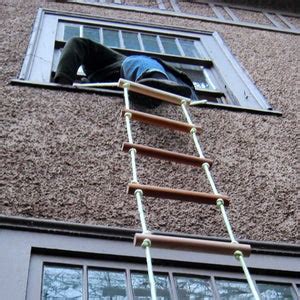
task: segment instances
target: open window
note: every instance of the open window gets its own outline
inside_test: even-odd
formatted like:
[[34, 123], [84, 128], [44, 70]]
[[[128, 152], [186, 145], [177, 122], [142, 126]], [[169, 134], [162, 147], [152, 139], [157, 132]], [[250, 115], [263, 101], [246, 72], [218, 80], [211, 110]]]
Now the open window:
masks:
[[[118, 21], [107, 20], [78, 15], [40, 10], [34, 28], [33, 33], [20, 75], [21, 80], [51, 85], [63, 47], [68, 40], [73, 37], [85, 37], [110, 47], [126, 55], [137, 54], [148, 54], [154, 57], [158, 57], [164, 60], [187, 73], [194, 83], [199, 100], [206, 99], [211, 104], [224, 106], [225, 105], [258, 110], [268, 110], [272, 109], [232, 55], [217, 33], [194, 31], [180, 30], [143, 24], [131, 24]], [[85, 75], [81, 67], [78, 72], [78, 81]]]

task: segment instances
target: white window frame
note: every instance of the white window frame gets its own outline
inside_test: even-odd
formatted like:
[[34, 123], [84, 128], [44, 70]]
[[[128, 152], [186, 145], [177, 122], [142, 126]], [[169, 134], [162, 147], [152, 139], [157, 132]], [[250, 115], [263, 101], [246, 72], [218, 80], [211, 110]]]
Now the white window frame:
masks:
[[[160, 35], [166, 35], [190, 39], [195, 39], [195, 45], [199, 44], [199, 49], [204, 52], [213, 62], [213, 67], [205, 72], [212, 72], [214, 77], [222, 78], [218, 82], [217, 91], [204, 90], [203, 93], [211, 94], [218, 94], [221, 100], [220, 95], [224, 94], [225, 101], [222, 103], [209, 103], [209, 105], [250, 110], [261, 112], [274, 112], [264, 97], [256, 87], [226, 46], [219, 34], [215, 32], [197, 31], [193, 32], [181, 29], [165, 28], [143, 24], [133, 24], [113, 20], [87, 16], [80, 14], [55, 11], [40, 9], [38, 13], [29, 45], [19, 77], [19, 81], [30, 82], [45, 85], [51, 85], [50, 80], [53, 57], [57, 34], [57, 30], [59, 23], [63, 21], [79, 23], [85, 23], [90, 25], [103, 26], [127, 30], [131, 30]], [[197, 58], [188, 60], [197, 62]], [[198, 59], [203, 63], [204, 60]]]

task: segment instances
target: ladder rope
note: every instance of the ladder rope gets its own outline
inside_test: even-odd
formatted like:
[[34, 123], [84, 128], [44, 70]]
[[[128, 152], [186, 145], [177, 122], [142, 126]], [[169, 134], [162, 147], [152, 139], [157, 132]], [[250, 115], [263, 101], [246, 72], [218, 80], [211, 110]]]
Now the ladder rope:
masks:
[[[248, 283], [251, 291], [255, 299], [256, 300], [260, 300], [260, 297], [257, 291], [252, 278], [250, 274], [244, 259], [242, 251], [235, 251], [234, 255], [241, 265]], [[238, 243], [235, 238], [233, 232], [231, 225], [227, 216], [225, 208], [223, 199], [218, 199], [216, 203], [218, 208], [220, 208], [224, 223], [232, 243]], [[201, 165], [204, 170], [212, 189], [214, 194], [218, 194], [218, 192], [215, 184], [209, 169], [209, 164], [205, 163]], [[186, 100], [182, 100], [182, 104], [181, 105], [184, 116], [185, 115], [186, 119], [189, 124], [193, 125], [192, 121], [188, 112], [187, 107], [188, 104]], [[196, 132], [193, 129], [191, 132], [196, 147], [200, 157], [204, 158]]]
[[[156, 300], [157, 299], [153, 269], [150, 249], [151, 247], [151, 240], [145, 239], [142, 246], [145, 250], [148, 274], [150, 287], [151, 297], [152, 300]], [[142, 230], [143, 234], [149, 233], [147, 227], [146, 220], [143, 207], [143, 200], [142, 202], [143, 190], [137, 189], [134, 194], [136, 198], [138, 209]], [[132, 182], [138, 183], [137, 171], [136, 162], [136, 149], [132, 147], [129, 151], [131, 157], [132, 177]], [[125, 115], [127, 133], [128, 135], [128, 139], [129, 143], [133, 144], [133, 140], [131, 126], [130, 121], [131, 117], [131, 113], [126, 112]], [[126, 109], [130, 109], [129, 95], [128, 94], [129, 83], [125, 83], [123, 87], [125, 104]]]
[[[157, 300], [156, 292], [154, 275], [150, 250], [151, 246], [151, 242], [149, 239], [145, 239], [142, 244], [142, 246], [145, 250], [151, 295], [152, 300]], [[196, 134], [197, 130], [194, 125], [188, 112], [187, 107], [191, 103], [184, 98], [181, 102], [181, 107], [187, 121], [192, 127], [190, 131], [191, 135], [200, 158], [205, 158], [201, 148], [199, 140]], [[238, 250], [234, 252], [235, 258], [239, 261], [243, 270], [251, 291], [255, 299], [256, 300], [260, 300], [260, 297], [255, 286], [244, 259], [243, 253]], [[220, 209], [224, 223], [232, 243], [238, 243], [234, 236], [233, 231], [225, 210], [223, 199], [219, 198], [216, 202], [217, 207]], [[148, 233], [144, 212], [142, 199], [143, 191], [139, 189], [134, 192], [136, 198], [143, 234]], [[214, 181], [209, 169], [209, 164], [205, 162], [202, 167], [207, 177], [214, 194], [218, 194], [218, 192]], [[131, 181], [138, 183], [136, 167], [136, 157], [135, 159], [136, 149], [132, 148], [129, 151], [131, 155], [131, 160], [133, 180]], [[125, 106], [129, 111], [130, 107], [128, 91], [130, 87], [130, 82], [126, 82], [117, 86], [122, 87], [124, 92]], [[130, 112], [124, 114], [126, 122], [126, 125], [129, 143], [133, 144], [132, 134], [130, 120], [132, 116]], [[199, 101], [203, 103], [207, 101]]]
[[237, 260], [239, 260], [240, 263], [242, 267], [248, 283], [251, 291], [255, 299], [256, 300], [260, 300], [260, 297], [255, 286], [253, 281], [246, 264], [244, 258], [243, 253], [240, 251], [235, 251], [235, 254], [234, 254]]

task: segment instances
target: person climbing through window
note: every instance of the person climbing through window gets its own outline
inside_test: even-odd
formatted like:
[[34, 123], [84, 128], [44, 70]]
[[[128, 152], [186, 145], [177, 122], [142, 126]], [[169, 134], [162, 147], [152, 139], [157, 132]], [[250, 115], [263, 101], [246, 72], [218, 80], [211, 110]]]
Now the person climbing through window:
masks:
[[[75, 37], [69, 40], [66, 44], [63, 50], [54, 79], [55, 83], [70, 85], [75, 81], [78, 69], [81, 65], [87, 77], [86, 81], [93, 83], [100, 82], [112, 82], [117, 81], [122, 78], [179, 95], [196, 100], [197, 98], [194, 86], [191, 80], [186, 74], [160, 59], [151, 57], [146, 55], [134, 55], [126, 56], [108, 47], [88, 39]], [[145, 96], [131, 92], [129, 97], [134, 103], [151, 108], [157, 107], [161, 101]]]

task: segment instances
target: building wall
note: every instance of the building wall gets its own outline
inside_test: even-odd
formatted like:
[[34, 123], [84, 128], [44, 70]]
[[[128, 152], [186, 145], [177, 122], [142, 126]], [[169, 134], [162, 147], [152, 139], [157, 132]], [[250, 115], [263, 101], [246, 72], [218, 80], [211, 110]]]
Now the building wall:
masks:
[[[297, 230], [296, 205], [296, 84], [299, 35], [261, 30], [167, 16], [133, 12], [115, 9], [40, 1], [25, 1], [11, 0], [0, 3], [2, 17], [0, 55], [1, 62], [0, 83], [0, 95], [3, 111], [3, 158], [1, 172], [3, 193], [0, 202], [0, 214], [77, 222], [81, 223], [136, 228], [140, 227], [134, 197], [126, 195], [126, 185], [131, 180], [129, 156], [121, 151], [121, 144], [127, 139], [124, 122], [120, 115], [123, 106], [121, 98], [103, 95], [70, 92], [11, 85], [10, 80], [17, 77], [28, 45], [33, 23], [39, 7], [90, 14], [96, 16], [161, 25], [218, 32], [272, 106], [283, 113], [282, 117], [208, 108], [192, 108], [194, 121], [202, 126], [204, 131], [200, 136], [206, 155], [215, 160], [213, 174], [220, 192], [229, 195], [232, 199], [228, 214], [237, 237], [255, 240], [295, 242]], [[145, 207], [150, 229], [213, 236], [227, 236], [218, 208], [192, 204], [179, 203], [175, 201], [145, 198]], [[209, 187], [201, 169], [138, 157], [139, 178], [141, 183], [210, 192]], [[143, 144], [196, 155], [192, 141], [189, 136], [140, 124], [134, 123], [135, 141]], [[170, 105], [162, 105], [151, 113], [182, 120], [180, 109]]]

